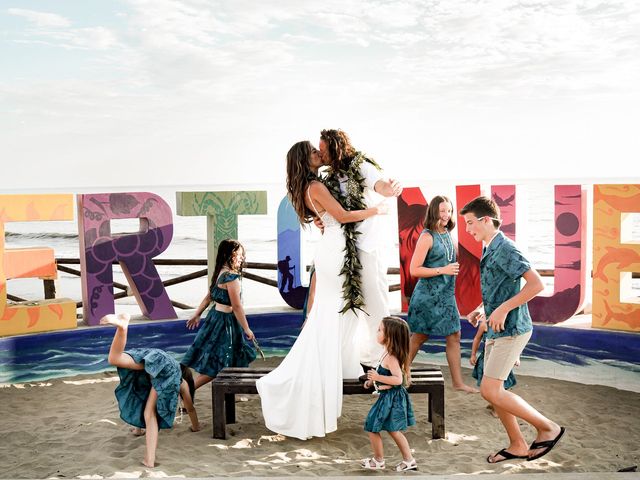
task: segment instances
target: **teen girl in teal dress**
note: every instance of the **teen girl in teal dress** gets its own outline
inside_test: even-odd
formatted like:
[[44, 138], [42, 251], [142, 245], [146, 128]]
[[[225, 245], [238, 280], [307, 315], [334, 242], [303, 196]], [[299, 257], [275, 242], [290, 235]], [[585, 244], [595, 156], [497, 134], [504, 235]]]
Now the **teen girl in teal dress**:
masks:
[[475, 393], [479, 390], [465, 384], [461, 372], [460, 317], [455, 298], [455, 283], [459, 270], [455, 245], [450, 233], [455, 226], [453, 207], [451, 202], [446, 196], [435, 196], [429, 204], [425, 220], [425, 229], [419, 237], [411, 260], [410, 269], [411, 276], [419, 278], [410, 300], [407, 319], [411, 332], [409, 357], [412, 362], [421, 346], [433, 335], [445, 337], [446, 345], [446, 355], [454, 389]]
[[210, 310], [192, 345], [184, 355], [182, 363], [200, 373], [195, 380], [196, 389], [209, 382], [225, 367], [247, 367], [256, 357], [255, 350], [243, 339], [243, 331], [249, 341], [254, 340], [254, 335], [248, 324], [241, 301], [241, 287], [240, 283], [242, 263], [244, 262], [244, 248], [237, 240], [228, 239], [220, 242], [210, 290], [194, 314], [187, 322], [187, 328], [192, 329], [197, 328], [203, 311], [213, 302], [213, 306]]

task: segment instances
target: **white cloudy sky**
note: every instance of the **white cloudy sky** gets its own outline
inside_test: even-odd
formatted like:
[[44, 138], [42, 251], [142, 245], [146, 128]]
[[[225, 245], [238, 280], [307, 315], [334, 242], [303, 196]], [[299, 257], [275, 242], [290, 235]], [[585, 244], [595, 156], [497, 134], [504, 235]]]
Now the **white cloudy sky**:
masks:
[[303, 138], [317, 142], [321, 128], [344, 128], [356, 146], [372, 155], [392, 174], [408, 184], [419, 180], [451, 180], [460, 183], [489, 179], [522, 180], [537, 178], [640, 178], [640, 3], [636, 0], [535, 0], [483, 1], [459, 0], [326, 0], [322, 1], [212, 0], [0, 0], [0, 155], [3, 172], [0, 189], [20, 188], [280, 182], [284, 177], [284, 157], [290, 145]]

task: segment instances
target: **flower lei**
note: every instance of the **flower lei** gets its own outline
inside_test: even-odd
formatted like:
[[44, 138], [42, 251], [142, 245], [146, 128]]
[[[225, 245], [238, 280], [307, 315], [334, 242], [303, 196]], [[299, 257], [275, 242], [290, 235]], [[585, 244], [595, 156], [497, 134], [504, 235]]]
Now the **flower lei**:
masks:
[[[380, 171], [380, 166], [373, 160], [367, 157], [361, 152], [357, 152], [345, 168], [341, 168], [337, 171], [330, 170], [328, 175], [323, 181], [332, 195], [341, 205], [344, 209], [349, 211], [366, 209], [367, 206], [364, 201], [364, 178], [361, 173], [360, 167], [365, 161], [370, 163]], [[342, 223], [345, 240], [345, 256], [340, 275], [344, 275], [345, 279], [342, 285], [344, 305], [339, 313], [343, 314], [350, 310], [355, 314], [358, 309], [368, 315], [364, 308], [364, 298], [362, 292], [362, 283], [361, 274], [362, 266], [357, 253], [357, 236], [361, 234], [356, 228], [360, 222]], [[341, 176], [347, 177], [346, 194], [342, 193], [339, 180]]]

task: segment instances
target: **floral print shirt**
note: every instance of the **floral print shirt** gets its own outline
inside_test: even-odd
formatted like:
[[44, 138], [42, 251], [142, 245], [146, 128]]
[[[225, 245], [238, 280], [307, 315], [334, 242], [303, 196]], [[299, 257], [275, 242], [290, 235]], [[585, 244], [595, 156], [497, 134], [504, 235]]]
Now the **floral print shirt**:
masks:
[[[492, 312], [503, 303], [517, 294], [521, 288], [521, 279], [523, 274], [532, 268], [530, 263], [522, 254], [513, 241], [507, 238], [500, 230], [488, 246], [484, 248], [481, 260], [481, 282], [482, 298], [486, 317], [489, 318]], [[532, 330], [532, 323], [527, 304], [526, 303], [508, 312], [503, 332], [495, 332], [489, 327], [487, 334], [487, 339], [520, 335]]]

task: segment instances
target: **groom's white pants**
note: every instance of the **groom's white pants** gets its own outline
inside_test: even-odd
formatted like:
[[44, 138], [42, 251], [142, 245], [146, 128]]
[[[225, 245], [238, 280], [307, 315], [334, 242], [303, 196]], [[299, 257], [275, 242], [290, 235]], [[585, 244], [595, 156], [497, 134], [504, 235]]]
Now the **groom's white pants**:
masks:
[[[358, 250], [358, 254], [362, 267], [362, 291], [365, 301], [364, 309], [369, 315], [359, 311], [357, 317], [352, 312], [348, 312], [343, 318], [342, 352], [349, 352], [351, 348], [359, 352], [359, 360], [362, 365], [375, 366], [380, 358], [384, 349], [377, 341], [377, 330], [382, 318], [389, 315], [388, 296], [387, 267], [386, 256], [381, 249], [370, 252]], [[349, 365], [343, 361], [343, 370], [344, 378], [355, 378], [353, 360], [349, 360], [350, 355], [343, 355], [343, 360], [347, 360]]]

